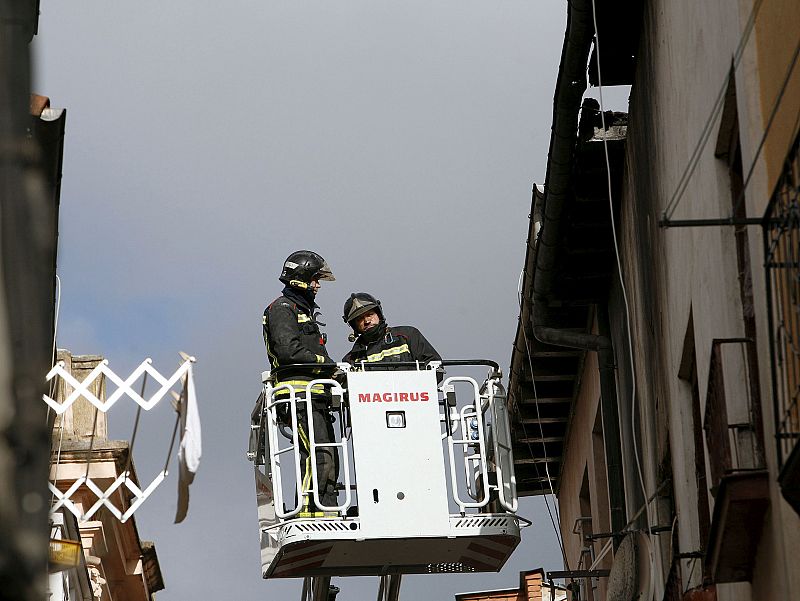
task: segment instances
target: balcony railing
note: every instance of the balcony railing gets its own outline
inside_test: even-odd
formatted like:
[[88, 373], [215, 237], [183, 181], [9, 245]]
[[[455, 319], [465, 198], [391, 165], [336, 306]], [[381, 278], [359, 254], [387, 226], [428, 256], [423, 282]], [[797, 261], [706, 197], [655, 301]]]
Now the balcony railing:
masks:
[[764, 226], [768, 302], [769, 308], [771, 363], [774, 400], [774, 418], [778, 465], [781, 470], [780, 481], [784, 496], [800, 514], [800, 426], [800, 155], [798, 151], [799, 136], [787, 157], [784, 169], [769, 205]]
[[737, 472], [763, 469], [765, 465], [761, 432], [761, 422], [760, 405], [753, 375], [752, 358], [755, 351], [753, 341], [744, 338], [714, 339], [712, 346], [704, 422], [711, 473], [712, 490], [717, 488], [722, 478], [726, 475]]
[[704, 422], [714, 504], [714, 510], [705, 560], [706, 572], [712, 576], [714, 582], [738, 582], [751, 580], [753, 563], [769, 501], [767, 473], [765, 469], [760, 397], [758, 387], [757, 362], [753, 340], [744, 338], [714, 339], [711, 351], [707, 398]]

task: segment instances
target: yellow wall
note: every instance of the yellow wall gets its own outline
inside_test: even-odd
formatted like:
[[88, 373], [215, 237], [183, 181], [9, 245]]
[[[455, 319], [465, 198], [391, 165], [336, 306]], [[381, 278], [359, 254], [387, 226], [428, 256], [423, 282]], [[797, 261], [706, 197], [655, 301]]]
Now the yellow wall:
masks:
[[[800, 39], [800, 2], [796, 0], [763, 0], [756, 20], [755, 31], [760, 83], [760, 97], [762, 109], [762, 127], [766, 127]], [[762, 151], [767, 167], [767, 190], [772, 191], [782, 170], [787, 153], [794, 139], [800, 113], [800, 58], [795, 65]], [[745, 173], [750, 165], [744, 164]]]

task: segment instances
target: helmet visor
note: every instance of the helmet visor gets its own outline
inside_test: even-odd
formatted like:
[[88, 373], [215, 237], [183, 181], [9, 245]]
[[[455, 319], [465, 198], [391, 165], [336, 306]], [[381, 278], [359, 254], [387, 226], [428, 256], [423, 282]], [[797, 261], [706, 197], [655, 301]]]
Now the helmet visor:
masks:
[[314, 280], [315, 279], [327, 281], [335, 281], [335, 278], [327, 262], [323, 260], [323, 264], [319, 269], [314, 276]]
[[377, 305], [372, 303], [358, 307], [354, 307], [349, 313], [346, 318], [346, 321], [352, 325], [352, 322], [363, 315], [371, 311], [377, 311]]

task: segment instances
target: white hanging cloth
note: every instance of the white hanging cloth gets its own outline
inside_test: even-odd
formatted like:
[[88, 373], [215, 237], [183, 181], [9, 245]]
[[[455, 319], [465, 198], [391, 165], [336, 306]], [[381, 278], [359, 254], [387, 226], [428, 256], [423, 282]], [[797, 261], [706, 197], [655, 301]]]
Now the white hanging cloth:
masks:
[[199, 466], [201, 455], [201, 427], [193, 377], [193, 371], [190, 364], [184, 384], [183, 392], [178, 407], [180, 419], [181, 439], [178, 455], [179, 468], [178, 489], [178, 500], [175, 523], [181, 523], [187, 515], [189, 502], [189, 487], [192, 483]]

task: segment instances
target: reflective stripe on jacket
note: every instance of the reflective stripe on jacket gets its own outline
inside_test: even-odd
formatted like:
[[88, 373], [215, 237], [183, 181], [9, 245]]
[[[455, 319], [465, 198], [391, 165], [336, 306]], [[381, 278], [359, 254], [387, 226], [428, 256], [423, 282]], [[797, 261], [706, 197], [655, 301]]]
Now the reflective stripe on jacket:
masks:
[[425, 338], [418, 329], [411, 326], [385, 326], [385, 333], [372, 342], [366, 343], [357, 340], [352, 349], [343, 359], [342, 361], [355, 365], [363, 361], [370, 362], [405, 362], [418, 361], [422, 362], [435, 361], [442, 361], [441, 356]]
[[[314, 317], [313, 308], [288, 297], [284, 294], [271, 303], [264, 311], [263, 320], [263, 335], [270, 364], [272, 370], [288, 364], [314, 364], [333, 363], [325, 347], [325, 339]], [[297, 393], [304, 390], [309, 381], [322, 376], [316, 376], [307, 372], [281, 373], [276, 382], [276, 386], [280, 384], [291, 384]], [[312, 392], [322, 394], [324, 390], [322, 385], [313, 387]], [[288, 390], [278, 392], [276, 396], [288, 395]]]

